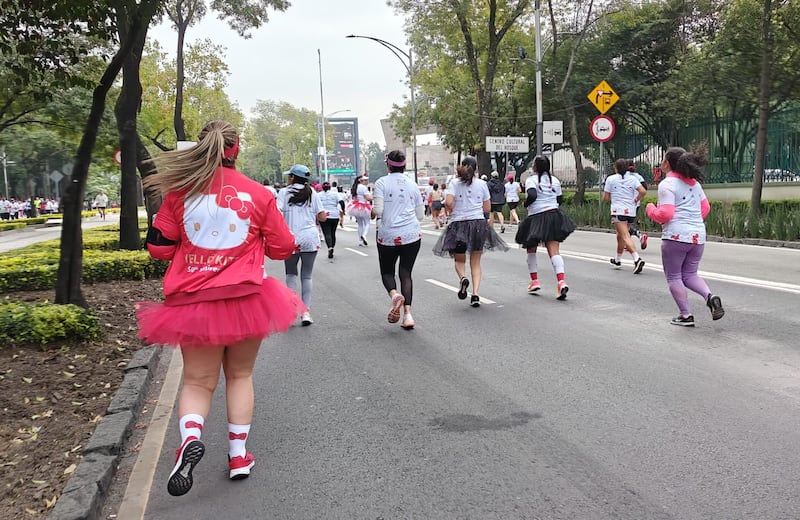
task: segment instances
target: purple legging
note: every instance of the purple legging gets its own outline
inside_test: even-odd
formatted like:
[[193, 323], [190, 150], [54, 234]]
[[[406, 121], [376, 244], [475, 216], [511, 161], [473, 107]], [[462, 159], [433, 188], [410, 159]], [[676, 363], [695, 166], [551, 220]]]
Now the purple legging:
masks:
[[704, 245], [681, 242], [673, 240], [661, 240], [661, 247], [663, 268], [669, 289], [677, 305], [682, 316], [692, 315], [689, 304], [687, 288], [702, 296], [706, 300], [711, 292], [704, 280], [697, 274], [700, 261], [704, 251]]

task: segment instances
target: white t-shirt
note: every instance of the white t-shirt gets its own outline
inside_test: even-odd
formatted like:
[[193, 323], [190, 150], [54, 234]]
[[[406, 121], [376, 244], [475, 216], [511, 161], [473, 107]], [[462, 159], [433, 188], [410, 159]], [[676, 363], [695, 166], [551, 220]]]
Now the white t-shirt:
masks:
[[520, 190], [520, 184], [515, 181], [506, 183], [504, 188], [505, 192], [506, 202], [519, 202], [520, 200], [519, 194]]
[[541, 183], [538, 176], [535, 172], [527, 178], [525, 182], [525, 192], [532, 188], [537, 190], [537, 198], [528, 208], [528, 214], [535, 214], [559, 208], [557, 197], [562, 195], [562, 190], [560, 182], [558, 179], [546, 173], [541, 174]]
[[277, 200], [278, 207], [282, 212], [288, 226], [295, 236], [295, 242], [300, 248], [301, 252], [310, 252], [319, 250], [321, 243], [317, 226], [317, 214], [325, 210], [317, 192], [313, 191], [309, 202], [301, 205], [288, 204], [293, 192], [307, 186], [302, 184], [294, 184], [280, 189]]
[[701, 211], [701, 203], [706, 197], [701, 184], [696, 182], [691, 186], [677, 176], [669, 175], [660, 182], [658, 189], [658, 204], [675, 205], [675, 212], [673, 218], [662, 226], [662, 239], [697, 244], [704, 244], [706, 240], [706, 230]]
[[370, 193], [368, 188], [366, 185], [359, 183], [356, 194], [357, 196], [357, 201], [364, 203], [370, 202], [365, 197]]
[[327, 212], [327, 218], [339, 220], [340, 213], [339, 198], [338, 193], [330, 190], [326, 191], [324, 191], [318, 193], [321, 202], [324, 208]]
[[374, 198], [383, 200], [383, 211], [376, 221], [377, 235], [377, 243], [385, 245], [402, 245], [412, 243], [421, 239], [421, 233], [420, 224], [416, 215], [416, 208], [424, 204], [418, 187], [401, 172], [396, 172], [380, 178], [376, 181], [373, 188]]
[[470, 186], [456, 177], [451, 180], [447, 190], [447, 195], [453, 195], [455, 200], [453, 209], [451, 213], [451, 220], [456, 221], [476, 220], [485, 218], [483, 210], [483, 201], [490, 200], [490, 195], [486, 181], [474, 177]]
[[635, 216], [637, 204], [638, 189], [641, 185], [640, 181], [633, 175], [627, 173], [623, 176], [617, 173], [607, 177], [603, 191], [610, 194], [611, 211], [611, 215], [628, 216]]

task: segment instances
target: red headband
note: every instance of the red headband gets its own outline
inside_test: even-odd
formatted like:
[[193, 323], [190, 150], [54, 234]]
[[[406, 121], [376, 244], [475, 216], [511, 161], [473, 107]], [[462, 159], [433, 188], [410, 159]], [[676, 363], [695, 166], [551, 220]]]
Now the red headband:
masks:
[[236, 159], [238, 155], [239, 147], [239, 141], [238, 136], [233, 146], [229, 148], [224, 149], [223, 158], [228, 159]]
[[388, 158], [386, 160], [387, 165], [394, 167], [404, 167], [407, 165], [406, 164], [405, 160], [401, 162], [394, 161]]

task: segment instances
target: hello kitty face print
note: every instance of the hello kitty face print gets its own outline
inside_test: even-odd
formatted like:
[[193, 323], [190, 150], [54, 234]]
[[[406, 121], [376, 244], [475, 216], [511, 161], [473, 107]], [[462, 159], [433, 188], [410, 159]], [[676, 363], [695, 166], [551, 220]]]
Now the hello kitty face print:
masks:
[[184, 213], [183, 224], [189, 241], [194, 245], [203, 249], [216, 250], [230, 249], [242, 245], [245, 241], [249, 232], [250, 219], [253, 214], [254, 206], [250, 194], [243, 192], [237, 192], [233, 186], [227, 185], [222, 187], [220, 194], [200, 194], [184, 201]]

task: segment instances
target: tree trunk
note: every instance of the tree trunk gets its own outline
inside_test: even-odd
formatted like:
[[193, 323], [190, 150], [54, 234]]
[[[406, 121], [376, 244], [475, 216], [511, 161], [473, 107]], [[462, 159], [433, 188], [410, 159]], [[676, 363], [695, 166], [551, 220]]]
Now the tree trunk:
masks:
[[[151, 161], [151, 157], [147, 149], [141, 139], [137, 136], [137, 166], [141, 180], [150, 175], [156, 173], [155, 165]], [[160, 193], [151, 189], [144, 190], [144, 199], [147, 216], [148, 228], [152, 223], [153, 216], [159, 209], [163, 199]]]
[[567, 110], [568, 123], [570, 128], [570, 144], [574, 158], [576, 167], [576, 193], [574, 197], [574, 202], [579, 205], [584, 203], [585, 197], [586, 180], [578, 138], [577, 117], [574, 108], [568, 107]]
[[[122, 68], [123, 78], [122, 88], [115, 107], [115, 113], [120, 140], [120, 148], [122, 153], [121, 176], [120, 248], [126, 250], [139, 250], [142, 246], [138, 224], [139, 180], [136, 172], [137, 166], [137, 147], [139, 140], [137, 130], [137, 115], [141, 100], [142, 90], [139, 77], [139, 64], [146, 38], [146, 28], [137, 35], [127, 34], [127, 18], [123, 15], [118, 18], [120, 38], [129, 38], [134, 40], [132, 50], [126, 57]], [[149, 25], [149, 17], [145, 25]]]
[[773, 40], [771, 16], [771, 0], [765, 0], [762, 23], [763, 45], [760, 82], [759, 89], [759, 108], [758, 127], [756, 136], [754, 172], [750, 211], [753, 217], [760, 215], [765, 162], [765, 157], [767, 142], [767, 132], [769, 121], [769, 105], [771, 93], [771, 66], [773, 54]]
[[[120, 42], [120, 48], [109, 63], [93, 93], [92, 104], [82, 139], [76, 154], [72, 172], [61, 201], [63, 220], [60, 245], [60, 257], [56, 285], [55, 304], [74, 304], [84, 307], [88, 307], [81, 290], [82, 260], [82, 240], [81, 217], [89, 167], [99, 127], [105, 108], [107, 94], [119, 72], [126, 57], [130, 52], [134, 42], [132, 37]], [[131, 36], [147, 30], [138, 14], [131, 19], [130, 30]]]
[[178, 33], [176, 63], [176, 95], [173, 121], [177, 141], [186, 141], [185, 123], [182, 117], [183, 97], [184, 84], [185, 80], [184, 67], [184, 49], [185, 33], [188, 26], [188, 22], [178, 24]]

